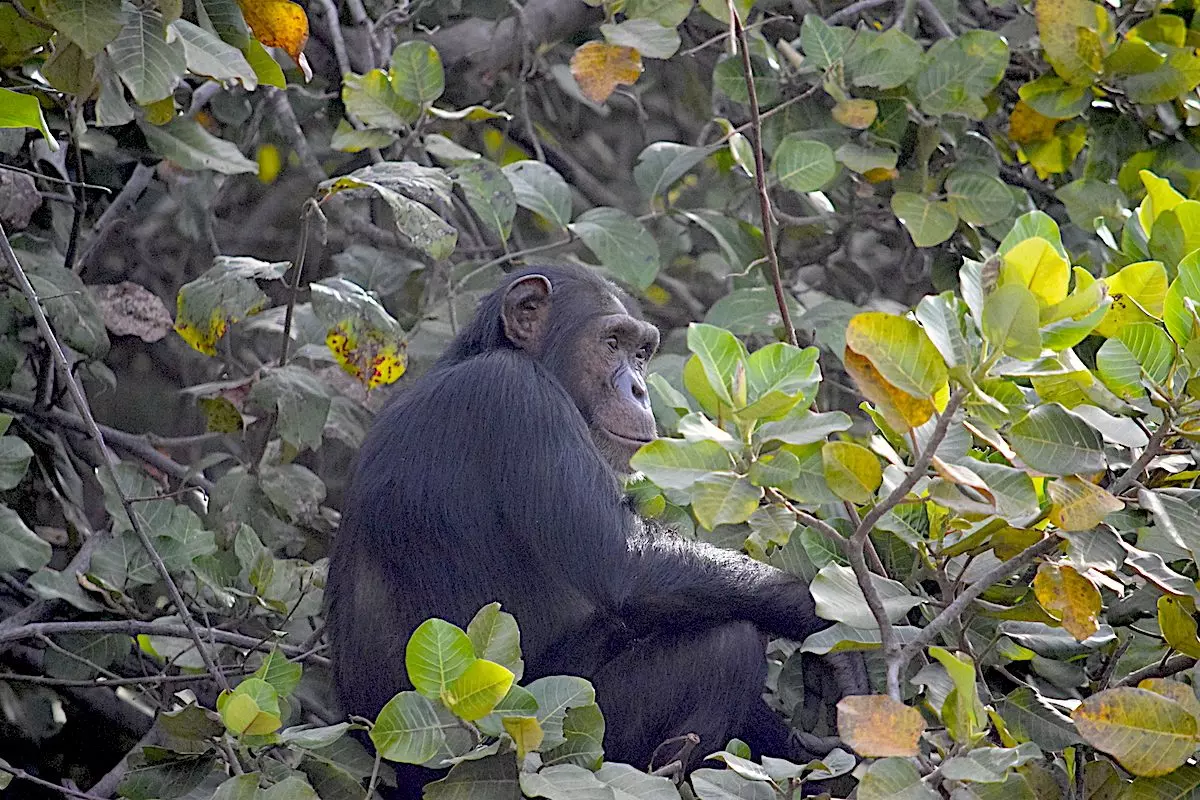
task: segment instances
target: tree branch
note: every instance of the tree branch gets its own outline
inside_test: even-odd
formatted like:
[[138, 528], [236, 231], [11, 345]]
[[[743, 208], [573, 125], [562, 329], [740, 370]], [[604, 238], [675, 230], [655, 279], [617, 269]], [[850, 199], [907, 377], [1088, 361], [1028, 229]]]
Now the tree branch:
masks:
[[1164, 412], [1164, 418], [1158, 428], [1151, 436], [1141, 454], [1125, 473], [1118, 478], [1107, 490], [1114, 495], [1120, 495], [1129, 488], [1142, 474], [1151, 461], [1160, 454], [1163, 444], [1172, 431], [1173, 425], [1173, 419]]
[[1166, 678], [1187, 670], [1197, 663], [1197, 659], [1186, 655], [1176, 655], [1164, 661], [1158, 661], [1148, 666], [1133, 672], [1116, 682], [1117, 687], [1135, 687], [1143, 680], [1151, 678]]

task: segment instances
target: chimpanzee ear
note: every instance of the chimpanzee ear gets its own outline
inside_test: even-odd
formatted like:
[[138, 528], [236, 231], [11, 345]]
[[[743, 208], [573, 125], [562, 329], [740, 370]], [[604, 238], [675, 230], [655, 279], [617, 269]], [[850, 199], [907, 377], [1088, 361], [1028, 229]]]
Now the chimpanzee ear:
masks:
[[511, 284], [504, 295], [502, 311], [502, 319], [506, 336], [515, 346], [522, 349], [537, 350], [540, 346], [551, 305], [550, 298], [552, 287], [548, 278], [539, 274], [531, 274], [523, 277]]

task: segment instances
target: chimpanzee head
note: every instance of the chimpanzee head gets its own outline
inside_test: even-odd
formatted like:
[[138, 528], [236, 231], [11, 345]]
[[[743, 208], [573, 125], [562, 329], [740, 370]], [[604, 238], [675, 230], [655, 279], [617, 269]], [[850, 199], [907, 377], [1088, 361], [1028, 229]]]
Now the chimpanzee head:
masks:
[[442, 360], [453, 363], [491, 349], [510, 347], [524, 351], [542, 363], [566, 389], [589, 426], [593, 440], [609, 464], [619, 473], [629, 472], [629, 457], [656, 434], [645, 381], [645, 367], [659, 345], [658, 329], [637, 316], [636, 305], [612, 283], [579, 267], [545, 266], [509, 275], [501, 286], [481, 302], [476, 318]]

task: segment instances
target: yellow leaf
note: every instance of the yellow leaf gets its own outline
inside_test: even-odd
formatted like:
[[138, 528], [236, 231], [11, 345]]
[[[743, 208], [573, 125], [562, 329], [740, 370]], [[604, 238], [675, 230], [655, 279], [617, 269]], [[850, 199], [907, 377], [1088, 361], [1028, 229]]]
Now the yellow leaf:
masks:
[[903, 704], [885, 695], [847, 696], [837, 703], [837, 725], [839, 738], [863, 757], [871, 758], [894, 757], [912, 757], [919, 753], [918, 742], [925, 729], [924, 719], [917, 709]]
[[175, 111], [174, 96], [169, 96], [161, 100], [150, 103], [144, 107], [146, 114], [146, 121], [153, 125], [160, 126], [165, 125], [173, 119], [175, 115]]
[[282, 160], [279, 148], [273, 143], [264, 143], [259, 146], [256, 155], [258, 166], [258, 179], [265, 184], [273, 183], [280, 173], [282, 168]]
[[1043, 142], [1031, 143], [1020, 148], [1018, 154], [1022, 160], [1033, 166], [1040, 179], [1044, 179], [1051, 175], [1064, 173], [1071, 166], [1087, 142], [1087, 127], [1076, 122], [1057, 126], [1054, 136]]
[[843, 126], [858, 130], [865, 130], [872, 125], [878, 114], [878, 107], [874, 100], [866, 99], [846, 99], [836, 104], [831, 113], [834, 120]]
[[302, 7], [287, 0], [238, 0], [246, 22], [257, 40], [262, 44], [269, 47], [281, 47], [303, 70], [302, 59], [302, 52], [307, 41], [309, 33], [308, 19]]
[[1061, 529], [1067, 531], [1077, 531], [1088, 530], [1100, 524], [1107, 515], [1124, 508], [1123, 502], [1102, 488], [1077, 476], [1068, 476], [1049, 483], [1046, 489], [1052, 503], [1050, 521]]
[[1053, 136], [1058, 120], [1044, 116], [1020, 99], [1011, 112], [1009, 133], [1012, 140], [1022, 145], [1026, 145], [1050, 140]]
[[1191, 598], [1177, 597], [1168, 595], [1158, 597], [1157, 605], [1159, 628], [1168, 645], [1183, 654], [1195, 658], [1200, 658], [1200, 641], [1197, 624], [1194, 616], [1195, 604]]
[[844, 352], [844, 364], [864, 397], [877, 407], [879, 411], [893, 428], [901, 431], [920, 426], [930, 419], [935, 408], [930, 400], [913, 396], [894, 386], [886, 380], [866, 357], [847, 348]]
[[1147, 191], [1147, 195], [1137, 209], [1138, 218], [1144, 232], [1149, 236], [1152, 231], [1154, 222], [1160, 214], [1175, 207], [1187, 199], [1173, 188], [1168, 180], [1157, 176], [1148, 170], [1141, 170], [1138, 174]]
[[875, 184], [893, 180], [899, 176], [899, 172], [896, 168], [876, 167], [870, 169], [863, 173], [863, 177], [870, 183]]
[[1114, 301], [1094, 332], [1106, 337], [1116, 336], [1122, 328], [1136, 322], [1155, 322], [1162, 317], [1165, 299], [1168, 287], [1168, 278], [1166, 270], [1162, 263], [1157, 261], [1146, 261], [1128, 265], [1115, 274], [1103, 279]]
[[1122, 766], [1135, 775], [1149, 777], [1164, 775], [1173, 771], [1184, 763], [1196, 749], [1197, 719], [1186, 707], [1165, 694], [1144, 688], [1122, 687], [1103, 691], [1089, 697], [1073, 711], [1072, 718], [1080, 735], [1090, 744], [1115, 757]]
[[1021, 242], [1004, 254], [999, 280], [1000, 286], [1015, 284], [1028, 288], [1039, 300], [1039, 305], [1043, 307], [1057, 304], [1066, 298], [1070, 274], [1070, 266], [1049, 241], [1038, 236]]
[[1084, 641], [1098, 630], [1098, 618], [1101, 608], [1101, 595], [1093, 583], [1070, 566], [1045, 563], [1040, 566], [1033, 583], [1034, 592], [1040, 605], [1053, 617], [1061, 621], [1063, 627], [1078, 641]]
[[1060, 77], [1074, 85], [1088, 85], [1100, 74], [1105, 53], [1115, 41], [1115, 34], [1107, 11], [1101, 6], [1088, 0], [1036, 0], [1035, 11], [1038, 31], [1046, 60], [1051, 64]]
[[825, 443], [822, 448], [823, 472], [828, 488], [844, 500], [861, 504], [870, 502], [882, 482], [882, 470], [878, 457], [865, 447], [849, 442], [836, 441]]
[[358, 335], [350, 323], [342, 323], [327, 331], [326, 343], [337, 362], [345, 372], [357, 378], [369, 389], [393, 383], [405, 373], [407, 362], [404, 346], [382, 341], [376, 337]]
[[505, 730], [512, 738], [517, 749], [518, 760], [523, 760], [526, 754], [537, 749], [541, 744], [544, 738], [544, 731], [534, 716], [516, 716], [514, 717], [504, 717], [501, 722]]
[[635, 48], [594, 41], [580, 46], [571, 58], [570, 69], [584, 95], [593, 102], [604, 103], [618, 85], [632, 85], [637, 81], [643, 69], [640, 53]]
[[182, 339], [200, 353], [211, 356], [216, 356], [216, 343], [223, 335], [227, 329], [228, 322], [223, 314], [218, 309], [213, 312], [206, 326], [195, 325], [182, 321], [178, 314], [174, 329]]

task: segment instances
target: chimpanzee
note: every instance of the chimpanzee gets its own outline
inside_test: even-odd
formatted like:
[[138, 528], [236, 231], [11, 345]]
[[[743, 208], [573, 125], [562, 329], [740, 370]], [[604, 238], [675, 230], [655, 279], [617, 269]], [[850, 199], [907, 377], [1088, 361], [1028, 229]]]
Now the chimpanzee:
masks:
[[[430, 372], [396, 397], [379, 416], [360, 454], [332, 555], [328, 585], [329, 623], [337, 689], [345, 712], [372, 718], [395, 693], [407, 688], [403, 653], [411, 632], [428, 617], [440, 617], [464, 627], [480, 607], [497, 600], [520, 623], [527, 680], [560, 673], [590, 678], [606, 721], [605, 758], [645, 767], [659, 743], [691, 732], [700, 736], [696, 757], [721, 749], [731, 736], [741, 737], [758, 754], [796, 757], [798, 748], [785, 723], [762, 700], [765, 673], [764, 632], [799, 640], [824, 627], [805, 582], [745, 556], [655, 530], [634, 515], [618, 481], [636, 450], [656, 435], [643, 373], [660, 337], [616, 286], [580, 267], [543, 266], [513, 274], [481, 302], [477, 315]], [[861, 661], [844, 659], [833, 669], [844, 693], [867, 692]]]

